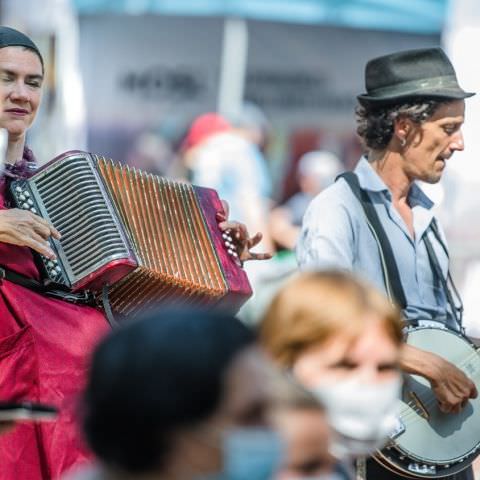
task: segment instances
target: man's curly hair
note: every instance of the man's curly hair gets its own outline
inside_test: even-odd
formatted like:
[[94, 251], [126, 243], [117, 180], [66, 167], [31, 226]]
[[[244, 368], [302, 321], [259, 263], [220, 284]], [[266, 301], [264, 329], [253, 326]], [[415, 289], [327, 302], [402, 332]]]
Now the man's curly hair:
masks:
[[418, 124], [422, 123], [432, 116], [435, 112], [445, 101], [434, 100], [430, 99], [420, 99], [415, 101], [385, 106], [363, 105], [358, 105], [355, 111], [357, 124], [357, 133], [360, 137], [367, 148], [374, 150], [383, 150], [387, 147], [393, 136], [395, 120], [401, 117], [406, 117]]

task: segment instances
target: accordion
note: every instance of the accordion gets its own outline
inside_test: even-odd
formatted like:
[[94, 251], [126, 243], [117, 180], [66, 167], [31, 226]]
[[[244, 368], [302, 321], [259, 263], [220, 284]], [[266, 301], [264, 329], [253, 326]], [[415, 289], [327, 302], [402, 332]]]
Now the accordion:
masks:
[[74, 150], [59, 156], [41, 168], [30, 179], [13, 181], [10, 188], [16, 207], [29, 210], [51, 222], [62, 234], [60, 241], [50, 237], [49, 241], [58, 258], [54, 262], [38, 254], [39, 265], [47, 281], [73, 292], [89, 290], [98, 298], [106, 285], [112, 310], [123, 315], [132, 314], [163, 301], [180, 301], [188, 304], [221, 305], [235, 311], [252, 293], [248, 279], [234, 257], [233, 246], [217, 226], [216, 213], [223, 208], [215, 190], [173, 181], [126, 166], [100, 156]]

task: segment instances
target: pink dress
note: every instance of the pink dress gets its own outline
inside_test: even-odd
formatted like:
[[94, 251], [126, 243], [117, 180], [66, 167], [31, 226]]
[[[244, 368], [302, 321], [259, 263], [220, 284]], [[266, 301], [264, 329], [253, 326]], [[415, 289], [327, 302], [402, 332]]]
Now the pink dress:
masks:
[[[63, 472], [74, 466], [88, 461], [91, 456], [82, 441], [77, 422], [77, 413], [79, 406], [79, 394], [83, 389], [90, 356], [96, 344], [110, 330], [107, 321], [99, 310], [47, 297], [5, 280], [0, 280], [0, 401], [17, 401], [26, 400], [51, 404], [61, 409], [57, 421], [37, 423], [20, 423], [12, 431], [0, 436], [0, 480], [47, 480], [59, 478]], [[0, 242], [0, 265], [38, 280], [39, 274], [30, 249]], [[0, 210], [8, 208], [6, 188], [11, 176], [27, 176], [24, 163], [0, 178]]]

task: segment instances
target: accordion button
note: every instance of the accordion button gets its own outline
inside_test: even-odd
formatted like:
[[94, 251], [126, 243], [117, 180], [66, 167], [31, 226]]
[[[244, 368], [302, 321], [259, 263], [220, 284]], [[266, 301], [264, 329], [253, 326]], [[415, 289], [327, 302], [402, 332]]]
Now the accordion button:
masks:
[[54, 269], [54, 271], [58, 272], [56, 273], [61, 273], [61, 268], [57, 265]]
[[26, 200], [26, 196], [22, 194], [20, 194], [18, 198], [19, 198], [20, 201], [24, 201]]
[[54, 267], [54, 263], [52, 261], [48, 261], [50, 262], [47, 262], [47, 267], [52, 268]]
[[32, 208], [31, 206], [30, 211], [35, 214], [37, 213], [37, 210], [33, 207]]
[[26, 203], [26, 202], [22, 204], [22, 208], [27, 209], [30, 207], [28, 203]]
[[20, 193], [22, 192], [22, 188], [20, 186], [16, 186], [15, 189], [16, 192]]
[[27, 203], [31, 206], [35, 205], [34, 204], [33, 200], [30, 198], [27, 200]]
[[30, 197], [30, 193], [26, 190], [22, 193], [27, 197]]

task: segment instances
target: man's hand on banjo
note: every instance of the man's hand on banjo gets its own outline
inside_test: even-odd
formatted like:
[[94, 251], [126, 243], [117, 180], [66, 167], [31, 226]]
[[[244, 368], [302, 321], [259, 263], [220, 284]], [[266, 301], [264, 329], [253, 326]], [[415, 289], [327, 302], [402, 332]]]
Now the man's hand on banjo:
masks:
[[432, 390], [437, 398], [440, 410], [445, 413], [459, 413], [465, 406], [469, 400], [477, 397], [478, 393], [475, 384], [458, 368], [438, 355], [414, 347], [406, 344], [403, 348], [402, 365], [402, 369], [408, 373], [415, 374], [425, 377], [430, 382]]

